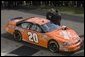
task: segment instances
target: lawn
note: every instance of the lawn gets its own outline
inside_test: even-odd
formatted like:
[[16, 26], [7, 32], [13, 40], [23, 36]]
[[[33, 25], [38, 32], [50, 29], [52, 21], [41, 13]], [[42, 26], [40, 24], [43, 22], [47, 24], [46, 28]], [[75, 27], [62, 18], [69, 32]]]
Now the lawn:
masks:
[[[75, 14], [84, 14], [84, 8], [80, 7], [66, 7], [63, 6], [59, 7], [54, 7], [57, 9], [62, 12], [71, 12]], [[38, 7], [42, 9], [47, 9], [47, 10], [53, 7], [45, 6], [40, 6], [42, 7]]]

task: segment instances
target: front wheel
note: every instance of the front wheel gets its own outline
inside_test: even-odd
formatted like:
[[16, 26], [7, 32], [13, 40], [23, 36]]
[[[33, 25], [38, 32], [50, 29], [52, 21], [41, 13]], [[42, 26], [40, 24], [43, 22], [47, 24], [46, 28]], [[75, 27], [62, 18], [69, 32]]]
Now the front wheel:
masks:
[[58, 43], [54, 41], [50, 41], [48, 45], [48, 48], [51, 52], [56, 53], [54, 52], [59, 52], [59, 47]]
[[14, 39], [17, 41], [22, 41], [22, 37], [20, 32], [19, 31], [15, 31], [14, 34]]

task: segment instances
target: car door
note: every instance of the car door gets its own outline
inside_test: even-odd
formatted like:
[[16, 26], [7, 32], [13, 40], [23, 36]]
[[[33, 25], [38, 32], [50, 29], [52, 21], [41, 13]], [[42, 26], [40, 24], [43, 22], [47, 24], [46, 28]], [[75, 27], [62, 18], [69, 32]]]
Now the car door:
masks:
[[38, 25], [30, 23], [22, 22], [24, 23], [19, 24], [18, 26], [18, 30], [21, 32], [22, 36], [22, 40], [30, 43], [35, 44], [40, 46], [47, 47], [47, 41], [46, 37], [44, 33], [42, 33], [42, 30]]
[[32, 24], [33, 23], [27, 22], [23, 22], [18, 24], [17, 25], [16, 30], [20, 31], [20, 32], [22, 36], [22, 40], [24, 41], [28, 41], [29, 37], [28, 39], [28, 32], [32, 31], [29, 29]]
[[31, 31], [28, 31], [29, 38], [29, 42], [40, 46], [47, 47], [47, 42], [48, 42], [46, 38], [44, 33], [42, 33], [42, 29], [36, 24], [33, 24], [30, 28]]

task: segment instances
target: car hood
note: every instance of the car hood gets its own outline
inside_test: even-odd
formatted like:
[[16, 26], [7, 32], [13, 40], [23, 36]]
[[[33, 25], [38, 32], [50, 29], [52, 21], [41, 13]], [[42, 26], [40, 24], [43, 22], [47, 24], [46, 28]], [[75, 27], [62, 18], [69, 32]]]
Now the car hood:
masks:
[[47, 33], [46, 34], [50, 37], [56, 40], [64, 42], [67, 41], [74, 43], [78, 41], [80, 38], [76, 32], [72, 29], [70, 28], [62, 29], [62, 27], [60, 28]]

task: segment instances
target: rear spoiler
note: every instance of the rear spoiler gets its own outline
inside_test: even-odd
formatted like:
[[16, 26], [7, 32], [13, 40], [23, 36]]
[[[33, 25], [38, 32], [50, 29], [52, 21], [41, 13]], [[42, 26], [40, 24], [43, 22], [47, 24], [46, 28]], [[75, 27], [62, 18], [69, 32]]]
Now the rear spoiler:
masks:
[[22, 19], [24, 18], [22, 17], [14, 17], [16, 18], [11, 18], [11, 20]]

